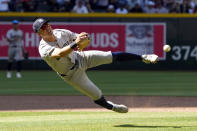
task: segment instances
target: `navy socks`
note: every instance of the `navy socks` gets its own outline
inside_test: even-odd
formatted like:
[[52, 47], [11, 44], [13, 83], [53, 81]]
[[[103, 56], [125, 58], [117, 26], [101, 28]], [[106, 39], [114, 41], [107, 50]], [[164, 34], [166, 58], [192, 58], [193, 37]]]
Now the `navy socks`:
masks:
[[113, 60], [113, 62], [130, 61], [135, 60], [142, 60], [141, 56], [139, 55], [134, 54], [130, 53], [122, 52], [112, 52]]
[[109, 104], [105, 99], [103, 96], [99, 99], [94, 101], [95, 103], [107, 109], [112, 110], [113, 106], [114, 105]]
[[17, 61], [17, 72], [20, 72], [21, 70], [21, 64], [22, 62], [21, 61]]
[[10, 71], [11, 71], [12, 66], [12, 62], [8, 62], [7, 70]]

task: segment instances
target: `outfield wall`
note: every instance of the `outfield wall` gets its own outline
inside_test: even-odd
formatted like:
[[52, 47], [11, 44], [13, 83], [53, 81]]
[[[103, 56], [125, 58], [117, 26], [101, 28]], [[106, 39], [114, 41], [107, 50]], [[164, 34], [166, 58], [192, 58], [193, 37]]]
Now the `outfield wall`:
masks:
[[[117, 63], [114, 64], [101, 66], [100, 68], [105, 69], [154, 69], [165, 70], [169, 69], [178, 70], [197, 70], [197, 64], [196, 62], [197, 58], [197, 44], [196, 46], [197, 38], [194, 32], [197, 28], [197, 14], [190, 15], [192, 14], [129, 14], [125, 15], [109, 14], [78, 14], [56, 13], [0, 13], [0, 69], [5, 69], [7, 62], [6, 63], [7, 55], [7, 44], [5, 40], [5, 35], [8, 29], [11, 28], [11, 21], [14, 19], [18, 19], [21, 23], [20, 27], [24, 32], [24, 43], [25, 47], [30, 53], [30, 60], [25, 61], [24, 68], [27, 69], [49, 69], [47, 65], [42, 61], [40, 59], [37, 49], [39, 42], [39, 38], [32, 30], [32, 23], [35, 17], [45, 17], [51, 20], [51, 25], [55, 28], [66, 28], [78, 33], [85, 31], [91, 34], [92, 40], [91, 45], [85, 50], [104, 50], [121, 51], [135, 53], [137, 54], [152, 53], [158, 54], [160, 57], [160, 63], [153, 65], [147, 65], [140, 62], [127, 62], [123, 64]], [[172, 51], [167, 54], [163, 52], [162, 47], [165, 44], [170, 44], [172, 47]]]

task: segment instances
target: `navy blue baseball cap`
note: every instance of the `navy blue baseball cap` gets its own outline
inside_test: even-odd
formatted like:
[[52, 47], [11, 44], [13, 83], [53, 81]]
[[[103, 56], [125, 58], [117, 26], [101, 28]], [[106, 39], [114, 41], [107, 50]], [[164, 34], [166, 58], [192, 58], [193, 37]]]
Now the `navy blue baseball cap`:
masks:
[[12, 23], [14, 24], [18, 24], [20, 22], [17, 20], [13, 20]]
[[39, 18], [35, 20], [32, 27], [34, 31], [34, 32], [38, 33], [42, 26], [50, 21], [43, 18]]

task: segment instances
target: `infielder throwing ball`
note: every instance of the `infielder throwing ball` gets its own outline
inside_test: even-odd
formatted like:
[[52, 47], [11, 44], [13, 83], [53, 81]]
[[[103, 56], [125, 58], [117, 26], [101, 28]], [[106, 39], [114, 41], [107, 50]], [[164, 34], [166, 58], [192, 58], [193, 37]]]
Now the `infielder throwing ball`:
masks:
[[[56, 29], [52, 30], [51, 26], [49, 25], [48, 21], [42, 18], [39, 18], [33, 22], [33, 30], [37, 33], [42, 37], [39, 47], [39, 52], [41, 56], [48, 64], [62, 79], [82, 93], [88, 96], [97, 104], [107, 109], [112, 110], [116, 112], [123, 113], [129, 112], [127, 106], [123, 105], [115, 104], [111, 102], [106, 100], [102, 94], [101, 90], [87, 77], [86, 72], [87, 69], [104, 64], [112, 63], [112, 61], [116, 61], [120, 62], [130, 60], [142, 60], [147, 63], [153, 63], [157, 62], [158, 56], [153, 54], [151, 55], [143, 55], [141, 56], [129, 53], [119, 52], [115, 52], [107, 51], [109, 52], [97, 51], [81, 51], [89, 44], [90, 40], [88, 34], [84, 32], [77, 34], [65, 29]], [[75, 48], [78, 48], [79, 51], [74, 51]]]

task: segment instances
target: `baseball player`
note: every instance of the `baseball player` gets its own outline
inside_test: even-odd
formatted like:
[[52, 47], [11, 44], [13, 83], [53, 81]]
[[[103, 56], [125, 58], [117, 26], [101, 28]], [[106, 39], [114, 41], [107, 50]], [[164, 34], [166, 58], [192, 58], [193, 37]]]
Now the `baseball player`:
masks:
[[52, 28], [49, 24], [47, 19], [39, 18], [34, 21], [33, 26], [33, 30], [41, 36], [42, 40], [40, 41], [39, 48], [39, 52], [41, 56], [44, 60], [62, 79], [75, 88], [92, 99], [95, 103], [107, 109], [112, 110], [116, 112], [123, 113], [129, 112], [127, 106], [123, 105], [115, 104], [110, 101], [106, 101], [106, 100], [102, 94], [101, 90], [90, 80], [86, 74], [86, 70], [99, 65], [104, 64], [112, 63], [112, 61], [116, 61], [120, 62], [128, 60], [143, 60], [146, 62], [154, 63], [157, 62], [158, 56], [153, 54], [151, 55], [145, 55], [141, 56], [129, 53], [120, 52], [116, 52], [112, 53], [111, 51], [103, 52], [105, 51], [74, 51], [74, 49], [78, 48], [78, 50], [82, 50], [89, 44], [87, 44], [90, 40], [88, 34], [84, 32], [77, 34], [65, 29], [56, 29], [52, 30]]
[[17, 67], [17, 71], [16, 76], [17, 78], [21, 78], [22, 77], [20, 71], [21, 73], [21, 63], [23, 59], [23, 52], [27, 52], [24, 50], [23, 43], [23, 34], [22, 29], [21, 31], [18, 27], [19, 21], [17, 20], [13, 20], [12, 23], [13, 24], [13, 28], [9, 30], [8, 31], [6, 36], [7, 38], [8, 43], [9, 41], [8, 57], [8, 64], [7, 68], [8, 70], [7, 74], [7, 78], [11, 78], [12, 76], [11, 71], [14, 59], [15, 61], [16, 59]]

